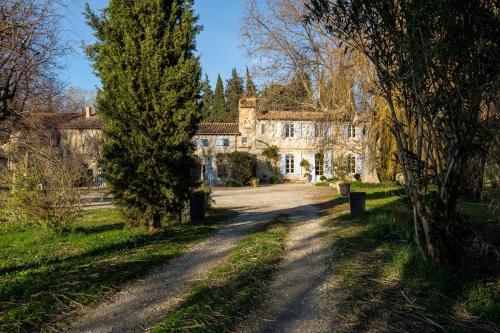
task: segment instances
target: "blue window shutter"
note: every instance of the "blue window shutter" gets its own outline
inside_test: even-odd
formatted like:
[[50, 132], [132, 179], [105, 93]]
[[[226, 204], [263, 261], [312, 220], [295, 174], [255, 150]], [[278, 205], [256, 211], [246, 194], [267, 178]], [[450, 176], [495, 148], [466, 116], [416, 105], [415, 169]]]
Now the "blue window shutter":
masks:
[[215, 146], [217, 147], [221, 147], [223, 145], [223, 141], [221, 137], [217, 137], [215, 142]]
[[324, 126], [324, 131], [325, 135], [327, 138], [331, 137], [331, 124], [329, 123], [325, 123]]
[[359, 155], [357, 156], [356, 157], [356, 164], [355, 169], [356, 167], [356, 174], [357, 172], [360, 176], [362, 174], [363, 166], [363, 156]]
[[363, 126], [356, 126], [355, 131], [355, 135], [356, 139], [360, 140], [361, 138], [362, 140], [363, 134]]
[[342, 123], [342, 134], [344, 139], [348, 139], [349, 135], [349, 123]]
[[195, 139], [195, 142], [196, 148], [201, 148], [202, 146], [202, 140], [200, 139]]
[[332, 152], [327, 152], [325, 155], [325, 177], [330, 178], [332, 177]]
[[282, 122], [278, 122], [277, 127], [277, 135], [280, 137], [284, 137], [284, 126]]
[[309, 158], [310, 168], [310, 172], [312, 179], [312, 181], [315, 181], [315, 153], [310, 153]]
[[295, 122], [294, 125], [294, 137], [298, 139], [301, 139], [302, 135], [302, 126], [301, 122]]
[[314, 123], [309, 123], [307, 126], [307, 130], [306, 137], [309, 138], [313, 138], [314, 136]]
[[281, 155], [280, 172], [282, 176], [285, 176], [286, 172], [286, 154], [282, 153]]
[[302, 173], [301, 167], [300, 165], [302, 158], [302, 154], [300, 153], [296, 153], [294, 156], [294, 161], [295, 167], [294, 165], [295, 170], [295, 174], [297, 175], [301, 175]]

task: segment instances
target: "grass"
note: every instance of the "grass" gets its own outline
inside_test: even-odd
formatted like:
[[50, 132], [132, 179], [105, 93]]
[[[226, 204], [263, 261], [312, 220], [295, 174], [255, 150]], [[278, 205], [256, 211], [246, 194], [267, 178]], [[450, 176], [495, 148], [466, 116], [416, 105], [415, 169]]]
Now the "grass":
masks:
[[[328, 212], [330, 217], [326, 223], [331, 244], [332, 258], [331, 278], [335, 289], [335, 324], [339, 332], [374, 331], [417, 332], [498, 332], [500, 320], [500, 283], [498, 262], [482, 266], [477, 262], [468, 261], [460, 267], [432, 266], [424, 261], [414, 245], [412, 223], [408, 208], [397, 195], [398, 187], [390, 183], [375, 185], [353, 183], [350, 190], [367, 192], [367, 214], [357, 218], [350, 218], [347, 200], [337, 197], [333, 200], [338, 204]], [[498, 242], [500, 235], [498, 224], [487, 222], [490, 218], [486, 204], [462, 202], [459, 209], [470, 214], [477, 230], [481, 232], [485, 239]]]
[[186, 301], [170, 313], [166, 319], [151, 331], [154, 333], [177, 331], [202, 332], [226, 332], [237, 323], [239, 319], [251, 311], [265, 293], [271, 274], [283, 254], [287, 229], [285, 216], [281, 216], [270, 223], [262, 230], [251, 235], [237, 246], [230, 254], [228, 260], [219, 266], [202, 282], [198, 283]]
[[[44, 229], [21, 223], [0, 223], [0, 332], [28, 332], [46, 329], [60, 321], [69, 318], [73, 310], [99, 303], [118, 290], [123, 283], [143, 275], [152, 267], [165, 262], [181, 253], [191, 242], [206, 236], [218, 227], [214, 224], [176, 224], [164, 228], [159, 232], [152, 235], [143, 227], [127, 228], [118, 210], [103, 210], [85, 213], [72, 227], [70, 232], [61, 236]], [[224, 213], [218, 211], [209, 222], [225, 219]]]

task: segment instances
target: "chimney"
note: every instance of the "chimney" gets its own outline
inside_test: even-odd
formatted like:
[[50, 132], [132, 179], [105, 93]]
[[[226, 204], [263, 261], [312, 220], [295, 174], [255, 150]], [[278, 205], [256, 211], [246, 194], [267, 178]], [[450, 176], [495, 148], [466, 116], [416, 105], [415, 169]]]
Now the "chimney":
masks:
[[93, 112], [92, 107], [88, 106], [86, 106], [85, 109], [85, 118], [87, 119], [91, 117], [92, 114], [93, 116]]

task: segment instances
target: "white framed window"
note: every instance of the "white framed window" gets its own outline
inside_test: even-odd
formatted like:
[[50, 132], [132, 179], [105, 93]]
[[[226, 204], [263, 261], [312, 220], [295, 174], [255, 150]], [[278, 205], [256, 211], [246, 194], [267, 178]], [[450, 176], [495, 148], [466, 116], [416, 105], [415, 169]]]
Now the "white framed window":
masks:
[[355, 128], [354, 124], [350, 123], [348, 126], [348, 138], [355, 138], [356, 136], [356, 126]]
[[321, 123], [315, 123], [314, 126], [314, 137], [318, 138], [323, 136], [323, 124]]
[[294, 124], [292, 123], [285, 123], [284, 126], [285, 126], [284, 128], [285, 138], [293, 138], [295, 135], [295, 131]]
[[352, 174], [355, 174], [356, 172], [356, 157], [352, 155], [348, 155], [345, 160], [347, 171]]
[[243, 145], [247, 145], [248, 143], [248, 137], [242, 137], [242, 143]]
[[294, 155], [292, 154], [286, 154], [285, 157], [285, 170], [286, 174], [294, 174], [295, 172], [295, 164]]
[[261, 133], [262, 135], [265, 134], [266, 130], [266, 125], [263, 123], [262, 122], [260, 129], [261, 127]]
[[325, 162], [324, 155], [319, 153], [315, 155], [315, 176], [323, 176], [324, 174], [324, 168]]

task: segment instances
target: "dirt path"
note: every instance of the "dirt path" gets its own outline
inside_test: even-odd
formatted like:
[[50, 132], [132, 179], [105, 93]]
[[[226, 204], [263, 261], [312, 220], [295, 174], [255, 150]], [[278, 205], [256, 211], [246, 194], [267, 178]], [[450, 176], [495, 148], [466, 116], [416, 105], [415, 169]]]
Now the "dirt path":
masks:
[[285, 257], [275, 274], [275, 278], [271, 284], [269, 296], [261, 308], [255, 311], [234, 331], [239, 332], [295, 332], [299, 333], [312, 332], [331, 332], [330, 321], [327, 315], [329, 312], [327, 308], [328, 300], [322, 291], [327, 273], [328, 248], [322, 237], [323, 230], [322, 221], [317, 215], [318, 207], [310, 206], [302, 210], [302, 214], [294, 216], [294, 225], [290, 233]]
[[[256, 225], [268, 221], [278, 214], [290, 214], [299, 224], [292, 232], [292, 240], [297, 237], [297, 246], [302, 245], [304, 236], [311, 237], [306, 243], [315, 243], [314, 234], [319, 225], [314, 218], [317, 209], [314, 205], [318, 194], [326, 190], [305, 185], [281, 185], [268, 187], [233, 189], [218, 189], [213, 192], [217, 206], [236, 210], [240, 214], [215, 235], [191, 247], [180, 257], [148, 274], [144, 279], [133, 282], [114, 297], [110, 303], [105, 303], [83, 315], [68, 332], [90, 332], [94, 333], [123, 332], [140, 332], [164, 318], [166, 313], [180, 303], [189, 289], [190, 282], [201, 278], [220, 263], [242, 237], [252, 232]], [[291, 253], [302, 250], [291, 247]], [[301, 274], [301, 268], [297, 267], [297, 274]], [[290, 283], [295, 283], [291, 276]]]

